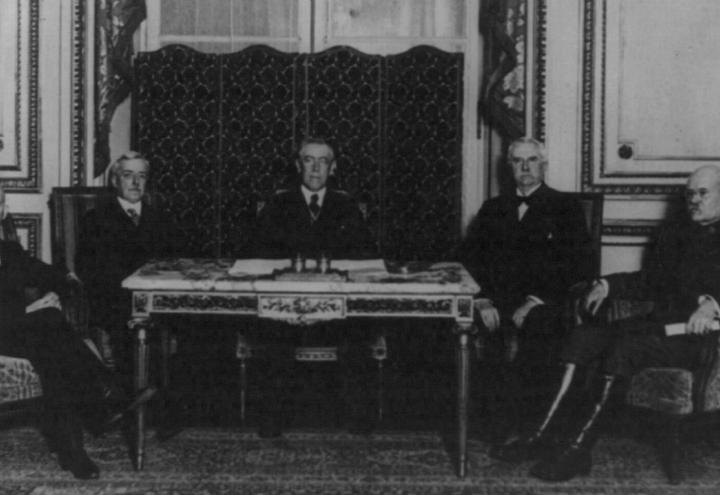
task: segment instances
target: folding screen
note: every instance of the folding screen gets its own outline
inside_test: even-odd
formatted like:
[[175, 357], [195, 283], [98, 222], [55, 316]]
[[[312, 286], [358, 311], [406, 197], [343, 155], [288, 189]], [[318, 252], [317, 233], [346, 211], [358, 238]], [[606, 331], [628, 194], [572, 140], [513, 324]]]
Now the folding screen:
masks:
[[460, 194], [462, 162], [462, 54], [444, 52], [429, 46], [420, 46], [401, 54], [388, 56], [367, 55], [349, 47], [337, 47], [315, 54], [284, 53], [265, 46], [254, 46], [233, 54], [203, 54], [177, 44], [157, 51], [138, 54], [135, 61], [134, 118], [134, 146], [152, 161], [152, 187], [191, 239], [188, 255], [241, 257], [257, 204], [294, 178], [293, 160], [298, 141], [305, 135], [325, 136], [335, 144], [338, 157], [338, 184], [364, 203], [384, 257], [392, 259], [441, 259], [449, 256], [460, 235]]

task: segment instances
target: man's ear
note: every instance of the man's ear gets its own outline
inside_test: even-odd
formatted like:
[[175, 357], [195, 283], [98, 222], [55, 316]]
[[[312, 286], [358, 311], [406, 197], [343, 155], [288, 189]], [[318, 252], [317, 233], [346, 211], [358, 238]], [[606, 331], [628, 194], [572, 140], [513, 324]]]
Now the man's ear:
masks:
[[302, 164], [299, 158], [296, 158], [295, 163], [298, 174], [302, 174]]
[[329, 173], [330, 176], [334, 176], [336, 173], [337, 165], [335, 160], [333, 160], [330, 166]]

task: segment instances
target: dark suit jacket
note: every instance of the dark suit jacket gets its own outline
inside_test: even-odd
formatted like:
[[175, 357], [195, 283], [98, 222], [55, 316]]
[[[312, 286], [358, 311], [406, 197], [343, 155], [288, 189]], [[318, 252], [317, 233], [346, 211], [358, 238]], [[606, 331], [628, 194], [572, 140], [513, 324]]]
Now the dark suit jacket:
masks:
[[53, 291], [61, 295], [66, 291], [65, 276], [63, 272], [26, 254], [19, 243], [8, 241], [0, 241], [0, 332], [4, 327], [3, 323], [24, 315], [26, 306], [47, 292]]
[[655, 301], [655, 309], [650, 318], [663, 324], [685, 322], [698, 306], [698, 300], [701, 295], [710, 295], [720, 303], [720, 225], [701, 227], [686, 218], [670, 221], [661, 228], [652, 254], [643, 269], [637, 272], [619, 273], [606, 277], [609, 283], [609, 297]]
[[349, 258], [364, 258], [377, 256], [377, 245], [365, 223], [357, 202], [345, 192], [328, 188], [317, 220], [313, 222], [302, 192], [299, 186], [292, 189], [281, 191], [275, 194], [259, 214], [253, 242], [254, 257], [291, 258], [299, 253], [308, 258], [316, 258], [322, 251], [334, 259]]
[[518, 210], [514, 195], [503, 195], [486, 201], [469, 226], [467, 235], [460, 249], [459, 258], [481, 286], [481, 296], [490, 298], [501, 311], [512, 311], [530, 295], [536, 296], [548, 304], [559, 303], [566, 295], [568, 289], [572, 284], [591, 277], [590, 252], [590, 239], [581, 205], [568, 195], [553, 189], [544, 184], [532, 194], [529, 207], [522, 220], [518, 220]]
[[[150, 204], [143, 204], [140, 222], [137, 227], [120, 205], [117, 199], [113, 197], [87, 213], [81, 227], [76, 260], [78, 275], [85, 285], [91, 304], [91, 319], [96, 322], [108, 317], [124, 317], [130, 308], [121, 285], [121, 281], [152, 258], [175, 256], [182, 247], [178, 235], [165, 216]], [[123, 311], [121, 315], [115, 314], [117, 310]]]

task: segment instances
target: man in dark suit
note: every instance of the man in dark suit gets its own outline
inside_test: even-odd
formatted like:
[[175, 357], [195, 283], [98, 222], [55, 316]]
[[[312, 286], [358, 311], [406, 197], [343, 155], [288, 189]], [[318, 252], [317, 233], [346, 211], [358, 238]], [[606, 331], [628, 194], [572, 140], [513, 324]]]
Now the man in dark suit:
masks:
[[563, 303], [572, 284], [590, 277], [590, 239], [582, 207], [571, 197], [544, 184], [547, 162], [544, 144], [532, 138], [520, 138], [509, 145], [508, 163], [512, 170], [516, 188], [509, 194], [503, 194], [485, 202], [470, 225], [465, 239], [460, 249], [460, 258], [482, 288], [474, 304], [485, 330], [488, 343], [487, 358], [498, 362], [504, 379], [499, 388], [505, 406], [512, 406], [507, 416], [516, 422], [517, 408], [514, 395], [520, 393], [520, 385], [529, 380], [537, 365], [546, 362], [561, 339], [563, 327], [561, 317]]
[[[711, 332], [720, 312], [720, 165], [707, 165], [696, 170], [689, 178], [686, 187], [687, 215], [681, 219], [673, 219], [661, 229], [651, 260], [641, 271], [612, 274], [591, 284], [583, 299], [586, 323], [574, 328], [561, 353], [561, 360], [565, 363], [565, 373], [552, 403], [541, 419], [529, 433], [512, 438], [491, 450], [491, 456], [505, 461], [516, 462], [537, 458], [542, 460], [532, 467], [531, 475], [550, 481], [563, 481], [591, 470], [591, 449], [598, 435], [597, 428], [598, 419], [606, 408], [612, 387], [621, 379], [627, 379], [642, 369], [652, 367], [671, 367], [695, 370], [711, 365], [717, 352], [718, 332]], [[608, 325], [593, 321], [592, 317], [609, 295], [620, 298], [655, 301], [654, 310], [649, 315], [618, 320]], [[601, 359], [602, 380], [596, 396], [591, 400], [582, 400], [576, 408], [568, 401], [576, 369]], [[578, 424], [557, 420], [568, 415], [558, 413], [568, 405], [575, 411], [582, 409]], [[665, 336], [665, 324], [685, 323], [685, 334], [671, 337]], [[549, 456], [558, 426], [563, 443]]]
[[[337, 165], [333, 148], [323, 139], [307, 138], [300, 145], [296, 165], [300, 180], [296, 187], [276, 193], [259, 214], [256, 232], [253, 241], [253, 251], [257, 257], [294, 259], [298, 255], [304, 259], [325, 259], [369, 258], [378, 256], [376, 244], [365, 222], [357, 202], [345, 192], [327, 186], [328, 179], [336, 170]], [[265, 384], [263, 406], [264, 412], [258, 433], [263, 437], [281, 436], [284, 413], [282, 405], [292, 374], [295, 346], [299, 345], [302, 332], [271, 322], [264, 324], [257, 337], [269, 343], [263, 366]], [[351, 322], [346, 321], [338, 325], [337, 332], [325, 332], [330, 325], [317, 325], [302, 333], [306, 339], [313, 339], [326, 333], [340, 335], [345, 340], [340, 358], [343, 363], [350, 393], [346, 399], [352, 414], [350, 429], [359, 433], [368, 433], [372, 428], [368, 376], [371, 363], [370, 351], [365, 342], [368, 333]]]
[[51, 451], [57, 453], [60, 466], [80, 479], [98, 478], [99, 470], [84, 450], [82, 426], [97, 434], [131, 409], [151, 398], [155, 389], [146, 389], [132, 401], [127, 400], [112, 374], [68, 324], [61, 311], [60, 294], [64, 293], [68, 281], [63, 273], [48, 265], [28, 256], [17, 242], [0, 241], [0, 354], [28, 359], [40, 377], [43, 393], [43, 424]]
[[88, 212], [81, 227], [76, 259], [78, 275], [86, 286], [91, 308], [89, 324], [107, 329], [110, 337], [110, 348], [115, 365], [120, 372], [131, 376], [131, 339], [126, 327], [130, 309], [130, 294], [121, 287], [121, 281], [152, 258], [173, 256], [179, 248], [178, 237], [165, 215], [146, 200], [146, 188], [151, 166], [141, 154], [131, 151], [122, 156], [112, 164], [109, 173], [111, 185], [116, 190], [117, 196]]

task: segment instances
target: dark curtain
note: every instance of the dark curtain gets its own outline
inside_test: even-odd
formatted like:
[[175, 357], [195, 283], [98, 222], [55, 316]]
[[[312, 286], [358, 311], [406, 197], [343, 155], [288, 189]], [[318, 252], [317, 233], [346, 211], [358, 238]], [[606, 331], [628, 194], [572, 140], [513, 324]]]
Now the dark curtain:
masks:
[[524, 56], [526, 36], [526, 0], [483, 0], [479, 22], [480, 33], [484, 40], [484, 52], [483, 77], [479, 107], [480, 122], [484, 121], [492, 126], [505, 136], [511, 139], [525, 135], [524, 125], [525, 85], [524, 77], [525, 65]]
[[95, 35], [95, 137], [94, 160], [94, 176], [100, 176], [110, 163], [109, 139], [110, 123], [116, 107], [130, 94], [132, 87], [132, 76], [131, 63], [133, 52], [133, 34], [146, 15], [145, 0], [96, 0]]

